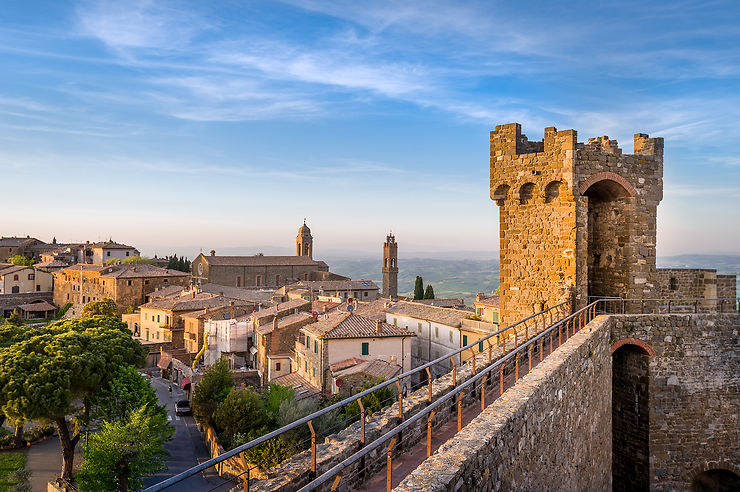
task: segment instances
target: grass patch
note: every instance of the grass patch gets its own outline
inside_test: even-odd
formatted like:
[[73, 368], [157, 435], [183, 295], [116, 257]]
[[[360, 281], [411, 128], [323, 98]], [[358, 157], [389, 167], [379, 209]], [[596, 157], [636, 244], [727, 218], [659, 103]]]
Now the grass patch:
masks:
[[24, 469], [26, 462], [27, 456], [25, 452], [0, 452], [0, 492], [5, 492], [10, 490], [17, 482], [13, 481], [9, 477], [13, 471]]

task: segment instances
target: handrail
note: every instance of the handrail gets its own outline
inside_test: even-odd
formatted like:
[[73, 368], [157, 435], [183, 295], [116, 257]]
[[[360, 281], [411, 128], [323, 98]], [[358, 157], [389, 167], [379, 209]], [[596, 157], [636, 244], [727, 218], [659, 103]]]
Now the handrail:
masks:
[[505, 364], [525, 349], [565, 323], [593, 307], [598, 301], [594, 302], [557, 322], [536, 336], [522, 344], [463, 383], [456, 386], [450, 391], [406, 420], [401, 424], [395, 427], [324, 473], [297, 491], [299, 492], [308, 492], [327, 482], [340, 473], [344, 469], [400, 433], [443, 404], [483, 378], [489, 373]]
[[535, 317], [570, 304], [570, 301], [565, 301], [527, 317], [456, 350], [392, 378], [362, 392], [358, 393], [280, 428], [204, 462], [145, 489], [144, 492], [154, 492], [162, 490], [202, 471], [291, 430], [304, 425], [313, 420], [351, 403], [378, 390], [396, 383], [407, 377], [425, 370], [427, 368], [446, 360], [467, 350], [481, 342], [505, 332]]

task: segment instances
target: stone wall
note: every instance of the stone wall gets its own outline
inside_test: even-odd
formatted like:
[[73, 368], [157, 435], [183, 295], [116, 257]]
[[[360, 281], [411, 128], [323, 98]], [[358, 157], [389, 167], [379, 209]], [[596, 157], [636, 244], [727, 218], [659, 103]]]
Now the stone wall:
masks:
[[649, 297], [652, 293], [655, 270], [656, 220], [657, 206], [662, 198], [663, 139], [640, 134], [634, 136], [635, 154], [625, 156], [614, 141], [604, 137], [592, 139], [586, 144], [578, 143], [575, 130], [558, 131], [553, 127], [546, 128], [543, 142], [529, 142], [517, 123], [497, 126], [490, 136], [490, 196], [499, 206], [500, 221], [501, 307], [502, 324], [508, 324], [536, 312], [541, 305], [550, 306], [571, 298], [577, 307], [586, 305], [588, 295], [607, 295], [634, 298]]
[[[717, 274], [717, 297], [722, 298], [737, 299], [737, 275], [727, 275]], [[733, 306], [736, 311], [737, 309], [737, 303]], [[726, 306], [730, 307], [727, 303]]]
[[521, 379], [488, 407], [459, 433], [440, 447], [437, 452], [403, 480], [394, 491], [401, 492], [472, 490], [478, 491], [501, 490], [585, 490], [602, 491], [611, 489], [611, 360], [609, 348], [609, 322], [607, 317], [599, 317]]
[[656, 354], [649, 359], [649, 422], [650, 486], [654, 491], [688, 490], [692, 481], [699, 471], [720, 467], [740, 474], [740, 338], [740, 314], [675, 314], [671, 315], [641, 315], [613, 316], [611, 338], [617, 342], [627, 338], [636, 339], [646, 343]]
[[664, 299], [689, 298], [718, 298], [717, 276], [715, 269], [709, 269], [669, 268], [662, 268], [657, 270], [656, 281], [656, 297]]

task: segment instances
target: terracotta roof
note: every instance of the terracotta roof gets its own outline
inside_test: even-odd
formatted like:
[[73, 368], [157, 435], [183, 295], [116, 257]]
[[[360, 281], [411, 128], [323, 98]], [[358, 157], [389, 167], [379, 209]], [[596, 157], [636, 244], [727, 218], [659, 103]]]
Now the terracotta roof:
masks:
[[152, 292], [148, 294], [150, 300], [169, 297], [182, 295], [185, 290], [187, 290], [187, 287], [180, 285], [172, 285], [165, 287], [159, 288]]
[[308, 301], [303, 299], [293, 299], [285, 302], [280, 303], [275, 306], [264, 308], [254, 313], [253, 314], [254, 319], [260, 319], [273, 316], [277, 313], [288, 310], [295, 309], [312, 304]]
[[[323, 339], [368, 338], [377, 338], [407, 336], [415, 336], [415, 334], [409, 331], [404, 328], [391, 325], [382, 321], [374, 320], [361, 315], [336, 312], [329, 314], [323, 318], [320, 316], [318, 321], [314, 324], [308, 325], [305, 328]], [[377, 326], [378, 321], [380, 324], [380, 332]]]
[[101, 241], [103, 242], [98, 242], [90, 244], [89, 247], [93, 248], [114, 249], [130, 249], [137, 250], [134, 247], [112, 241]]
[[329, 367], [332, 372], [340, 371], [349, 367], [366, 362], [364, 359], [356, 358], [350, 358], [330, 365]]
[[230, 319], [230, 314], [229, 310], [232, 306], [228, 305], [228, 302], [234, 302], [234, 307], [241, 307], [253, 304], [245, 301], [233, 300], [226, 298], [227, 305], [212, 307], [208, 307], [208, 312], [204, 309], [184, 314], [183, 317], [198, 319], [204, 319], [208, 318], [215, 319]]
[[222, 292], [224, 296], [232, 298], [255, 302], [256, 303], [271, 303], [274, 290], [261, 288], [259, 289], [239, 288], [211, 283], [207, 283], [200, 286], [200, 291], [217, 294]]
[[391, 314], [395, 314], [435, 322], [453, 327], [459, 327], [465, 317], [470, 315], [470, 312], [456, 309], [431, 306], [414, 302], [400, 301], [386, 311]]
[[322, 261], [314, 260], [306, 256], [268, 256], [264, 255], [244, 256], [210, 256], [202, 255], [205, 260], [209, 265], [228, 266], [272, 266], [276, 265], [287, 266], [324, 266], [329, 267]]
[[320, 393], [320, 390], [298, 374], [299, 373], [290, 373], [274, 379], [271, 383], [292, 387], [295, 392], [295, 399], [300, 400], [314, 396]]
[[[278, 319], [278, 329], [286, 327], [292, 324], [304, 321], [309, 318], [313, 317], [311, 313], [303, 311], [301, 311]], [[257, 328], [257, 332], [261, 334], [266, 334], [272, 332], [274, 327], [273, 323], [268, 323]]]
[[328, 280], [324, 281], [320, 280], [316, 281], [306, 281], [304, 280], [296, 282], [287, 286], [289, 288], [304, 288], [311, 289], [315, 291], [326, 290], [332, 291], [339, 290], [379, 290], [379, 288], [373, 281], [361, 279], [359, 280]]
[[55, 259], [55, 260], [48, 261], [34, 264], [35, 267], [42, 268], [57, 268], [64, 267], [68, 266], [68, 263], [60, 260]]
[[498, 295], [493, 295], [491, 296], [483, 297], [478, 300], [475, 301], [475, 304], [482, 304], [495, 307], [499, 307], [500, 305], [500, 296]]
[[183, 296], [175, 298], [170, 298], [156, 299], [140, 306], [143, 309], [156, 309], [174, 311], [195, 311], [207, 308], [214, 308], [227, 306], [231, 299], [221, 296], [215, 296], [211, 294], [203, 293], [199, 293], [193, 298], [190, 296]]
[[451, 308], [457, 308], [466, 306], [462, 298], [436, 298], [434, 299], [425, 299], [412, 301], [414, 302], [433, 306]]
[[0, 276], [1, 276], [14, 273], [26, 269], [33, 269], [32, 267], [21, 265], [15, 265], [11, 264], [10, 266], [4, 267], [0, 270]]
[[104, 265], [75, 264], [62, 270], [72, 272], [83, 270], [83, 271], [98, 272], [101, 277], [110, 278], [139, 278], [162, 277], [185, 277], [190, 275], [189, 273], [163, 268], [148, 264], [126, 264]]
[[55, 306], [45, 301], [35, 303], [18, 305], [18, 308], [24, 311], [29, 312], [43, 312], [55, 310], [56, 308]]
[[[386, 313], [387, 309], [396, 303], [388, 298], [378, 298], [378, 299], [368, 302], [359, 301], [355, 303], [355, 309], [353, 313], [365, 316], [371, 319], [385, 321], [386, 319]], [[338, 308], [346, 310], [346, 308], [344, 305]]]
[[374, 378], [381, 378], [385, 380], [390, 379], [400, 373], [402, 369], [400, 365], [390, 363], [379, 359], [377, 359], [370, 361], [363, 361], [360, 363], [336, 372], [332, 371], [334, 378], [350, 376], [349, 375], [362, 373]]
[[0, 247], [9, 247], [20, 246], [27, 242], [32, 241], [39, 241], [38, 239], [29, 237], [0, 237]]

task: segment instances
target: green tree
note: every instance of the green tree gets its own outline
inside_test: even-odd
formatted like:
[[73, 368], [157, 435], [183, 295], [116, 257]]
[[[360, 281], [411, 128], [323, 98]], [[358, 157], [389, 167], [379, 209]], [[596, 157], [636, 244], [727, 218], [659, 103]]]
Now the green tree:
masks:
[[417, 276], [415, 281], [414, 296], [414, 300], [420, 300], [424, 298], [424, 291], [423, 280], [421, 276]]
[[435, 299], [435, 296], [433, 286], [430, 284], [428, 284], [425, 290], [423, 298], [426, 299]]
[[174, 255], [169, 257], [168, 266], [167, 264], [167, 269], [177, 270], [177, 257], [178, 256]]
[[123, 366], [118, 368], [112, 378], [94, 395], [90, 398], [91, 418], [108, 421], [117, 421], [126, 419], [132, 412], [144, 406], [151, 412], [161, 413], [166, 419], [167, 413], [164, 407], [157, 404], [158, 400], [155, 390], [147, 379], [132, 366]]
[[[89, 420], [90, 398], [104, 387], [121, 366], [144, 364], [146, 352], [140, 343], [133, 339], [127, 325], [112, 317], [93, 316], [85, 318], [60, 321], [45, 326], [20, 330], [0, 330], [0, 389], [0, 410], [11, 420], [39, 420], [55, 422], [62, 450], [62, 478], [71, 479], [75, 447], [81, 436], [81, 425]], [[69, 428], [66, 418], [71, 415], [75, 423], [74, 430]], [[81, 407], [75, 402], [82, 402]]]
[[31, 266], [35, 263], [34, 262], [33, 260], [21, 255], [16, 255], [8, 259], [9, 263], [11, 263], [15, 265], [26, 266]]
[[169, 453], [162, 446], [173, 437], [175, 430], [167, 421], [166, 413], [152, 412], [147, 404], [130, 413], [124, 420], [104, 423], [100, 431], [90, 436], [89, 444], [83, 446], [83, 455], [85, 459], [76, 478], [80, 491], [119, 491], [138, 490], [143, 487], [142, 477], [166, 470], [165, 461]]
[[118, 307], [112, 299], [108, 298], [101, 299], [103, 300], [90, 302], [85, 305], [81, 314], [81, 317], [102, 316], [116, 317], [117, 315]]
[[22, 319], [14, 310], [10, 315], [9, 317], [5, 318], [3, 325], [21, 326], [25, 325], [24, 324]]
[[250, 388], [245, 389], [232, 389], [224, 401], [220, 403], [213, 417], [217, 429], [225, 447], [230, 450], [233, 437], [238, 433], [252, 434], [257, 431], [262, 435], [266, 430], [269, 423], [269, 419], [263, 402], [258, 395]]
[[157, 261], [152, 258], [141, 256], [135, 256], [126, 258], [121, 261], [122, 264], [145, 264], [156, 265]]
[[[365, 409], [366, 415], [370, 415], [382, 409], [384, 406], [392, 404], [394, 400], [394, 391], [388, 386], [373, 392], [366, 396], [362, 397], [362, 404]], [[359, 406], [356, 400], [345, 407], [345, 419], [350, 420], [359, 418], [360, 412]], [[375, 386], [380, 384], [385, 381], [383, 378], [369, 379], [364, 380], [358, 393], [362, 392]]]
[[213, 420], [213, 416], [219, 403], [224, 400], [227, 395], [229, 390], [233, 387], [233, 381], [227, 359], [219, 359], [217, 362], [207, 369], [200, 380], [193, 389], [192, 408], [194, 417], [200, 422], [205, 424]]
[[281, 406], [284, 401], [295, 400], [295, 392], [292, 387], [271, 383], [263, 394], [262, 396], [265, 403], [265, 410], [272, 420], [276, 420]]

